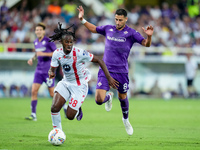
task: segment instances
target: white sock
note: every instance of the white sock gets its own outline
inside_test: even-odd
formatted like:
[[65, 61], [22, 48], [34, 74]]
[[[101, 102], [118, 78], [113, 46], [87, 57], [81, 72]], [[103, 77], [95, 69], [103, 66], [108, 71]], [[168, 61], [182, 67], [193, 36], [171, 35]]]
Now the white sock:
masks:
[[51, 111], [52, 122], [53, 128], [58, 128], [62, 130], [61, 119], [60, 112], [56, 113], [52, 113]]
[[36, 113], [32, 113], [30, 114], [34, 117], [36, 117]]
[[129, 119], [130, 118], [125, 119], [123, 118], [124, 121], [128, 121]]

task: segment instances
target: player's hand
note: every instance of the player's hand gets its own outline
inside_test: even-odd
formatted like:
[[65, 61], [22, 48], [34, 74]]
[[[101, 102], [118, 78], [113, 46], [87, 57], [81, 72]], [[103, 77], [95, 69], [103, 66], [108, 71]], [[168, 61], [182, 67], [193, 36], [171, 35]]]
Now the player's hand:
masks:
[[114, 79], [111, 77], [108, 79], [109, 86], [110, 86], [115, 89], [118, 89], [119, 85], [119, 82]]
[[55, 77], [55, 73], [50, 70], [48, 71], [49, 79], [53, 79]]
[[31, 67], [33, 65], [33, 61], [32, 58], [28, 60], [27, 62]]
[[146, 36], [152, 36], [153, 34], [153, 29], [154, 31], [153, 26], [149, 25], [151, 26], [149, 26], [145, 29], [146, 28], [142, 27], [143, 31], [148, 35]]
[[79, 11], [78, 18], [82, 21], [84, 14], [84, 10], [82, 6], [80, 6], [77, 8]]

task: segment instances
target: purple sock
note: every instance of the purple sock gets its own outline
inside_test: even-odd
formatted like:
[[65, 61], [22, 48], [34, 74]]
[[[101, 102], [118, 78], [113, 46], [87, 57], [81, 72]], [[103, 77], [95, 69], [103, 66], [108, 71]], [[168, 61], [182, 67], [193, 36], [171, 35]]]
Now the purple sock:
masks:
[[33, 100], [32, 99], [31, 104], [32, 113], [36, 113], [37, 100]]
[[98, 105], [101, 105], [106, 102], [110, 99], [110, 95], [106, 95], [106, 96], [103, 102], [99, 102], [95, 100]]
[[129, 108], [129, 102], [127, 97], [124, 99], [120, 99], [119, 97], [120, 104], [121, 102], [121, 107], [123, 115], [123, 118], [126, 119], [128, 118]]

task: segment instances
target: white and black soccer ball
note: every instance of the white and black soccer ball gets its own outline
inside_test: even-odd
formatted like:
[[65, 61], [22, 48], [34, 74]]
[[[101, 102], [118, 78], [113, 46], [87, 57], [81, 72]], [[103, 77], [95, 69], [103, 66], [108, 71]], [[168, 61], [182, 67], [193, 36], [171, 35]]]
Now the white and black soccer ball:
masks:
[[56, 128], [52, 130], [51, 130], [48, 136], [48, 141], [53, 145], [62, 145], [66, 139], [66, 135], [65, 134], [61, 129]]

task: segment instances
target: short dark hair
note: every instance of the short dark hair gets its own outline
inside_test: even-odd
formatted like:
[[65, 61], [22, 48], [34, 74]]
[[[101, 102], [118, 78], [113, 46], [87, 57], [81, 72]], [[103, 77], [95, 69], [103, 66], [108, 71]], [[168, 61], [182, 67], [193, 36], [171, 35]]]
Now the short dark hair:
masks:
[[45, 24], [41, 22], [37, 24], [36, 27], [40, 26], [41, 27], [42, 27], [44, 31], [46, 28]]
[[124, 15], [124, 17], [127, 17], [127, 11], [124, 9], [118, 9], [115, 13], [115, 14], [120, 15]]

